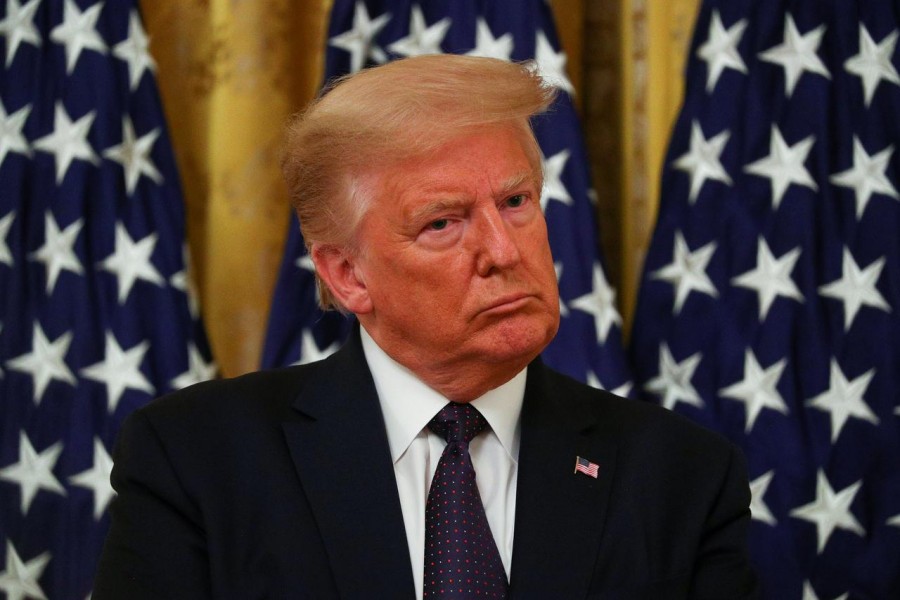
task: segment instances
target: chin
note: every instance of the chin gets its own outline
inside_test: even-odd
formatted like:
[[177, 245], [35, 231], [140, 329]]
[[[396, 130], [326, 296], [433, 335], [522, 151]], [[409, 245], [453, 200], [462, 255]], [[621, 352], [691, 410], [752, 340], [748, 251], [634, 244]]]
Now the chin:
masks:
[[486, 361], [498, 363], [506, 362], [513, 363], [521, 363], [522, 368], [532, 360], [548, 345], [555, 335], [559, 325], [558, 316], [554, 319], [547, 313], [541, 320], [531, 316], [524, 323], [519, 319], [513, 319], [496, 325], [490, 333], [489, 339], [485, 340], [484, 357]]

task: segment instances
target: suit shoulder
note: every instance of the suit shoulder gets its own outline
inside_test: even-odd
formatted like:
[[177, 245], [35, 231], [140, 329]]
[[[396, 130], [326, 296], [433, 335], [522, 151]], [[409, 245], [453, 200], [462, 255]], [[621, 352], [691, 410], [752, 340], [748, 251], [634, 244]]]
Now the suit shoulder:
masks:
[[674, 444], [678, 447], [693, 447], [723, 452], [735, 445], [719, 433], [702, 426], [684, 416], [658, 405], [642, 400], [623, 398], [604, 390], [594, 388], [557, 372], [547, 369], [548, 389], [553, 391], [554, 400], [567, 405], [565, 409], [579, 415], [579, 419], [592, 420], [601, 424], [602, 428], [626, 441], [646, 442], [653, 439], [653, 446]]
[[187, 419], [202, 416], [206, 422], [216, 414], [230, 417], [257, 412], [280, 412], [288, 408], [315, 370], [311, 365], [253, 372], [236, 377], [206, 381], [167, 394], [151, 402], [137, 411], [152, 421], [175, 419]]

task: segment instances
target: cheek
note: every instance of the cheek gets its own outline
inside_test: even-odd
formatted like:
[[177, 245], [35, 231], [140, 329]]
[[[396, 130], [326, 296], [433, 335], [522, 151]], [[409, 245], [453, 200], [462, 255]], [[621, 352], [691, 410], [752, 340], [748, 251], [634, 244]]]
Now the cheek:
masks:
[[555, 269], [553, 264], [553, 260], [546, 234], [546, 230], [544, 229], [527, 239], [527, 244], [524, 254], [530, 258], [531, 267], [536, 276], [546, 281], [552, 281], [555, 286], [556, 280]]

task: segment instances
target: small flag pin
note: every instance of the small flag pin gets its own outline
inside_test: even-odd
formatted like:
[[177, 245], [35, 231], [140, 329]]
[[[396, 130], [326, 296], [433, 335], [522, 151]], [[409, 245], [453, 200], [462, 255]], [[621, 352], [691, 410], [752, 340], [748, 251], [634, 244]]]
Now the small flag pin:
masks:
[[593, 478], [596, 479], [598, 476], [599, 465], [577, 455], [576, 460], [574, 474], [580, 472]]

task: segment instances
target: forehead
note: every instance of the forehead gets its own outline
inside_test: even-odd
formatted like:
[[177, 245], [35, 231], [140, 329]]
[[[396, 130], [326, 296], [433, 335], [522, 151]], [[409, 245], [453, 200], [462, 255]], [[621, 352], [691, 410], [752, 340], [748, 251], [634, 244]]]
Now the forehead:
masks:
[[389, 202], [397, 200], [407, 192], [414, 194], [431, 193], [502, 193], [510, 188], [527, 185], [541, 186], [541, 169], [540, 156], [529, 130], [513, 125], [485, 127], [453, 138], [425, 154], [396, 161], [374, 173], [380, 198]]

